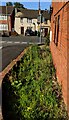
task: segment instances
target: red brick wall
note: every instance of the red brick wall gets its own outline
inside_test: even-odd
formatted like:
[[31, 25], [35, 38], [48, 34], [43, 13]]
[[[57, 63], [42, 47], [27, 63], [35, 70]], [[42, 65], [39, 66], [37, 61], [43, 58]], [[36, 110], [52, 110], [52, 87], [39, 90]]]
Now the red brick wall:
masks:
[[9, 31], [12, 31], [12, 28], [14, 28], [14, 24], [15, 16], [15, 10], [13, 10], [12, 14], [8, 17], [9, 27]]
[[[69, 105], [69, 5], [68, 3], [67, 9], [68, 13], [67, 11], [67, 67], [68, 65], [67, 70], [67, 86], [68, 98], [67, 102]], [[69, 107], [68, 105], [68, 109], [69, 111]]]
[[[66, 2], [53, 2], [52, 5], [53, 8], [53, 12], [51, 18], [51, 26], [52, 36], [52, 40], [50, 44], [52, 55], [54, 64], [56, 69], [56, 73], [58, 80], [62, 86], [62, 90], [65, 103], [66, 103], [67, 107], [69, 106], [69, 91], [68, 93], [69, 85], [68, 83], [69, 79], [68, 81], [69, 77], [68, 79], [69, 75], [69, 61], [68, 63], [69, 59], [68, 61], [69, 51], [69, 40], [68, 42], [69, 36], [69, 31], [68, 33], [69, 29], [68, 30], [69, 22], [69, 13], [68, 15], [69, 11], [68, 13], [69, 9], [69, 1], [66, 5]], [[56, 46], [56, 44], [54, 42], [54, 34], [55, 22], [54, 24], [55, 17], [58, 17], [56, 16], [60, 15], [60, 24], [59, 35], [58, 42], [58, 46]]]
[[8, 24], [7, 20], [0, 20], [0, 24]]
[[8, 23], [9, 31], [11, 31], [12, 30], [11, 25], [11, 17], [9, 15], [8, 19]]

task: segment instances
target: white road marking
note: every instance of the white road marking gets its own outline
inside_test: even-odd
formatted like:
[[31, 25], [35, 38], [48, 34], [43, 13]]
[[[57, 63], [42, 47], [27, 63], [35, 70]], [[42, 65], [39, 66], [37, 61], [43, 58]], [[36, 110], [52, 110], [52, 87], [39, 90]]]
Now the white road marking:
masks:
[[13, 43], [19, 44], [21, 42], [15, 42]]
[[26, 42], [14, 41], [16, 42], [12, 41], [0, 41], [0, 44], [4, 43], [9, 44], [13, 44], [11, 43], [16, 44], [35, 44], [32, 42]]
[[27, 44], [27, 42], [21, 42], [21, 44]]
[[29, 44], [33, 44], [35, 43], [29, 42]]
[[5, 43], [7, 41], [0, 41], [0, 43]]
[[12, 41], [8, 41], [7, 43], [12, 43]]
[[0, 48], [1, 49], [2, 49], [2, 45]]

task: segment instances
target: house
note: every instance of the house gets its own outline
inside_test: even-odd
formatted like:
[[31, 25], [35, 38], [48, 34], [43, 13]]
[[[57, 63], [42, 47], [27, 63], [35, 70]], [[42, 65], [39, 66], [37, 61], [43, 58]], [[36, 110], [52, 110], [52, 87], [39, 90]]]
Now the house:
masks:
[[[24, 9], [15, 9], [16, 14], [15, 15], [15, 30], [18, 34], [22, 34], [25, 35], [26, 28], [27, 29], [32, 29], [32, 31], [38, 31], [40, 28], [40, 26], [38, 22], [38, 19], [37, 19], [39, 15], [38, 12], [38, 10]], [[48, 11], [42, 11], [43, 13], [42, 12], [44, 19], [44, 20], [42, 24], [42, 30], [44, 31], [45, 35], [43, 36], [46, 36], [50, 29], [50, 13], [49, 15]]]
[[4, 33], [2, 32], [9, 34], [14, 28], [14, 13], [15, 15], [14, 7], [12, 6], [0, 6], [0, 33]]
[[47, 35], [50, 31], [50, 14], [48, 10], [41, 10], [39, 7], [39, 14], [37, 18], [38, 29], [39, 27], [38, 31], [40, 31], [39, 28], [40, 30], [40, 13], [41, 15], [41, 31], [43, 32], [41, 32], [43, 37], [47, 36]]
[[55, 64], [57, 78], [62, 87], [62, 91], [64, 100], [67, 107], [69, 113], [69, 1], [67, 2], [52, 2], [51, 21], [50, 41], [51, 41], [50, 44], [51, 51], [53, 59], [53, 60], [54, 66]]

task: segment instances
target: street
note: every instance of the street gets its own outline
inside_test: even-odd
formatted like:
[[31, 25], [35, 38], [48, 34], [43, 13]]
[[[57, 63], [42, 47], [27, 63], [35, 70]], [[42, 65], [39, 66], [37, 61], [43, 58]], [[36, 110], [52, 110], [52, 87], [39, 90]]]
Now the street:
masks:
[[[4, 67], [8, 67], [6, 66], [19, 55], [29, 44], [35, 44], [33, 43], [38, 44], [40, 42], [40, 38], [36, 36], [16, 36], [14, 37], [4, 37], [0, 38], [0, 72], [4, 70], [6, 68]], [[44, 42], [45, 37], [44, 39], [43, 37], [42, 42]]]

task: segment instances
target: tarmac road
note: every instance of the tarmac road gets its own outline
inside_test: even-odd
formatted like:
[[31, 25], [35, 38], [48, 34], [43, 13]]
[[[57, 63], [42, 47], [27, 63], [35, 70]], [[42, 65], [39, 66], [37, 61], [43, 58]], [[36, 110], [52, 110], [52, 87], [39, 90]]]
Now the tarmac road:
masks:
[[[29, 44], [38, 44], [40, 40], [39, 37], [35, 36], [17, 36], [13, 37], [3, 37], [1, 38], [0, 36], [0, 72], [4, 70], [6, 68], [4, 67], [8, 67], [6, 66], [19, 55]], [[41, 40], [44, 41], [44, 38]]]

